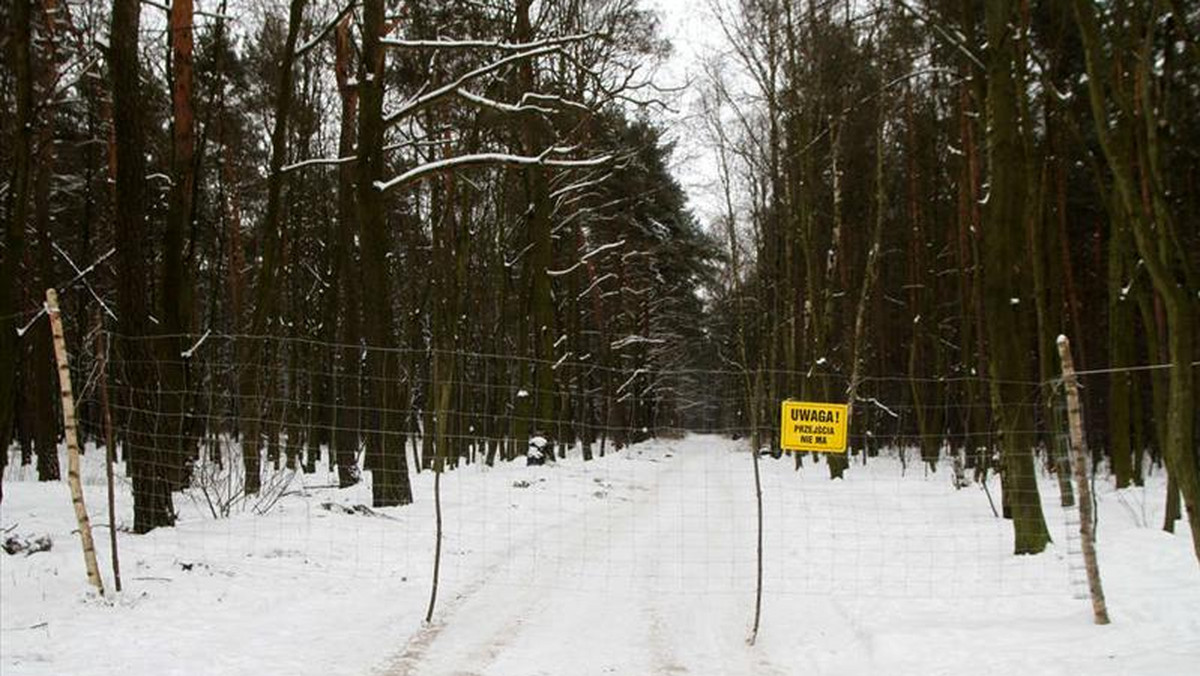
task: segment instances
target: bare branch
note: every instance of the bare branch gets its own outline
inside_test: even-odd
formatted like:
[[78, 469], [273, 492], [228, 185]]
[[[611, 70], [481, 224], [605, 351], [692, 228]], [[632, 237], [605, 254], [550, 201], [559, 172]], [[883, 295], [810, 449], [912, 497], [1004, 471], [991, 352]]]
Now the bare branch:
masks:
[[319, 31], [306, 43], [295, 51], [293, 58], [299, 58], [303, 56], [318, 45], [357, 5], [356, 0], [350, 0], [345, 7], [338, 12], [338, 14]]

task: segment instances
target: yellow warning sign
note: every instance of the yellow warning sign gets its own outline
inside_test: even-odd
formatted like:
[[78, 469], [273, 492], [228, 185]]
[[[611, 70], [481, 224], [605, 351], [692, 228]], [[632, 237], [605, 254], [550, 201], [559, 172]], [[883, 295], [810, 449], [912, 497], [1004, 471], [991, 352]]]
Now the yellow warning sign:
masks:
[[781, 415], [780, 445], [783, 450], [840, 453], [846, 452], [847, 439], [848, 407], [844, 404], [791, 401], [782, 401]]

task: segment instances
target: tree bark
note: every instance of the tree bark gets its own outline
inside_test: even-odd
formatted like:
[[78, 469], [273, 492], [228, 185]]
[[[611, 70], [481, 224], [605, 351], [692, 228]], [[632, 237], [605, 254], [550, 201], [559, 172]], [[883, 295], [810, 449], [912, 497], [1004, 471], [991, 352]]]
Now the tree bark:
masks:
[[67, 351], [57, 293], [51, 288], [46, 291], [46, 305], [52, 330], [53, 347], [56, 358], [61, 397], [65, 437], [68, 454], [68, 481], [80, 537], [88, 580], [96, 588], [100, 595], [104, 596], [104, 589], [96, 558], [94, 542], [81, 482], [80, 447]]
[[[1102, 31], [1093, 0], [1074, 0], [1073, 5], [1083, 45], [1088, 75], [1089, 98], [1097, 137], [1112, 176], [1116, 196], [1131, 226], [1137, 250], [1162, 301], [1166, 317], [1168, 358], [1170, 363], [1166, 419], [1167, 438], [1164, 451], [1168, 471], [1177, 484], [1191, 529], [1194, 552], [1200, 562], [1200, 470], [1196, 456], [1194, 433], [1196, 403], [1193, 366], [1197, 304], [1186, 252], [1179, 247], [1172, 212], [1161, 182], [1164, 170], [1157, 137], [1159, 121], [1150, 81], [1152, 28], [1146, 37], [1135, 33], [1133, 42], [1140, 48], [1136, 66], [1116, 70], [1115, 75], [1133, 82], [1109, 82], [1115, 72], [1102, 48]], [[1117, 125], [1113, 125], [1107, 107], [1111, 98], [1125, 114]], [[1144, 25], [1157, 27], [1160, 4], [1153, 5]], [[1126, 151], [1136, 149], [1141, 176], [1128, 164]], [[1137, 27], [1123, 24], [1119, 29], [1135, 31]]]
[[[17, 355], [18, 351], [17, 276], [24, 252], [25, 230], [28, 214], [32, 144], [32, 100], [33, 78], [31, 59], [31, 0], [13, 0], [10, 19], [13, 28], [13, 36], [10, 43], [11, 62], [15, 77], [15, 102], [16, 114], [13, 126], [12, 150], [13, 154], [12, 175], [6, 211], [10, 217], [5, 223], [5, 246], [3, 258], [0, 262], [0, 321], [0, 450], [0, 473], [7, 462], [7, 449], [15, 427], [17, 407]], [[0, 486], [0, 500], [4, 494]]]
[[1014, 50], [1010, 30], [1015, 21], [1011, 0], [996, 0], [985, 5], [988, 43], [987, 98], [990, 195], [985, 209], [983, 282], [990, 350], [990, 388], [993, 408], [1001, 434], [1005, 505], [1011, 512], [1014, 530], [1014, 553], [1019, 554], [1040, 554], [1050, 541], [1039, 498], [1032, 452], [1032, 421], [1028, 406], [1028, 375], [1027, 310], [1019, 304], [1029, 298], [1023, 265], [1026, 255], [1023, 207], [1031, 196], [1027, 194], [1025, 158], [1022, 145], [1018, 98], [1025, 94], [1016, 90], [1014, 75]]
[[368, 463], [373, 473], [373, 502], [376, 507], [410, 504], [412, 499], [403, 434], [408, 402], [407, 387], [400, 387], [399, 355], [393, 349], [395, 336], [391, 292], [389, 261], [391, 239], [385, 218], [383, 194], [374, 184], [383, 178], [383, 105], [384, 52], [380, 42], [385, 30], [383, 0], [365, 0], [362, 7], [362, 67], [359, 87], [360, 97], [357, 201], [362, 240], [364, 289], [372, 296], [372, 303], [364, 312], [365, 335], [368, 347], [366, 367], [371, 379], [371, 402], [379, 414], [380, 435], [368, 438]]
[[[531, 435], [538, 434], [548, 439], [547, 460], [554, 460], [555, 381], [552, 366], [554, 362], [555, 318], [549, 271], [552, 263], [551, 210], [545, 167], [531, 164], [526, 170], [526, 192], [529, 203], [527, 228], [532, 247], [526, 265], [528, 281], [530, 330], [533, 343], [534, 377], [532, 391]], [[525, 154], [531, 156], [539, 154], [546, 135], [537, 112], [526, 112], [521, 123], [521, 136]], [[531, 0], [517, 0], [515, 40], [519, 43], [533, 40], [530, 16]], [[535, 64], [533, 58], [522, 61], [518, 71], [518, 93], [535, 91]]]
[[[38, 321], [27, 336], [30, 343], [30, 360], [25, 363], [32, 399], [34, 449], [39, 481], [57, 481], [62, 477], [58, 454], [59, 421], [57, 417], [58, 402], [50, 323]], [[36, 131], [33, 161], [33, 217], [36, 235], [36, 248], [27, 251], [27, 268], [35, 282], [28, 287], [30, 305], [42, 300], [36, 290], [53, 286], [53, 264], [51, 221], [52, 181], [55, 173], [57, 154], [54, 141], [57, 106], [44, 105], [38, 118], [32, 122]], [[43, 22], [40, 53], [34, 52], [35, 92], [45, 97], [54, 89], [57, 73], [57, 58], [54, 31]]]
[[1091, 477], [1090, 465], [1082, 430], [1083, 426], [1076, 375], [1073, 367], [1069, 341], [1061, 334], [1057, 340], [1062, 366], [1070, 427], [1069, 435], [1074, 459], [1074, 474], [1079, 495], [1079, 510], [1081, 543], [1094, 614], [1094, 622], [1099, 625], [1109, 624], [1109, 620], [1099, 570], [1095, 542], [1094, 523], [1094, 505], [1089, 482]]
[[122, 332], [118, 342], [125, 378], [123, 399], [129, 410], [126, 421], [126, 455], [133, 479], [134, 531], [143, 534], [157, 527], [173, 525], [175, 520], [170, 484], [165, 473], [166, 459], [159, 449], [153, 432], [158, 402], [154, 394], [158, 387], [149, 340], [151, 334], [144, 271], [145, 261], [153, 259], [145, 218], [146, 190], [144, 140], [150, 135], [143, 116], [144, 105], [140, 83], [138, 42], [141, 0], [114, 0], [112, 9], [110, 65], [113, 81], [113, 117], [117, 167], [115, 191], [116, 207], [114, 233], [117, 249], [117, 286]]
[[[358, 234], [356, 211], [355, 181], [356, 169], [352, 163], [339, 164], [337, 195], [338, 207], [333, 284], [332, 292], [340, 307], [330, 310], [342, 319], [337, 324], [337, 341], [344, 346], [357, 346], [360, 339], [360, 284], [353, 272], [357, 269], [354, 249]], [[358, 347], [339, 347], [335, 366], [336, 413], [332, 445], [340, 487], [344, 488], [358, 483], [360, 476], [357, 460], [359, 437], [361, 396], [361, 359]], [[357, 90], [351, 83], [350, 61], [352, 50], [349, 16], [336, 29], [336, 59], [335, 72], [341, 104], [341, 114], [339, 138], [339, 157], [347, 157], [355, 152], [358, 96]]]
[[[1133, 300], [1129, 297], [1125, 282], [1129, 274], [1128, 237], [1127, 225], [1121, 215], [1120, 205], [1110, 211], [1113, 215], [1109, 240], [1108, 292], [1109, 362], [1111, 368], [1130, 367], [1134, 362], [1132, 341], [1135, 334], [1130, 330], [1134, 323]], [[1125, 372], [1114, 372], [1108, 375], [1108, 448], [1111, 465], [1117, 488], [1125, 488], [1131, 484], [1133, 471], [1131, 438], [1132, 374]]]
[[185, 336], [191, 329], [191, 293], [189, 287], [189, 276], [184, 259], [184, 240], [190, 228], [193, 212], [192, 205], [195, 187], [195, 151], [193, 97], [193, 0], [172, 0], [170, 9], [168, 37], [171, 51], [172, 149], [172, 180], [163, 242], [162, 285], [158, 309], [163, 337], [157, 341], [164, 385], [162, 398], [163, 414], [167, 429], [172, 431], [164, 440], [170, 447], [164, 450], [169, 466], [164, 469], [172, 488], [182, 488], [187, 482], [185, 465], [194, 452], [191, 425], [186, 411], [187, 365], [181, 353], [187, 349]]
[[240, 342], [238, 365], [240, 369], [239, 388], [243, 409], [244, 429], [243, 443], [244, 491], [247, 495], [257, 494], [261, 487], [261, 469], [260, 446], [263, 429], [271, 430], [269, 407], [262, 400], [262, 380], [272, 367], [267, 335], [278, 312], [278, 290], [282, 268], [281, 262], [282, 224], [280, 216], [284, 176], [281, 171], [287, 156], [288, 123], [293, 96], [293, 64], [298, 34], [307, 0], [291, 0], [285, 46], [279, 62], [278, 87], [273, 108], [273, 124], [267, 182], [267, 200], [260, 236], [261, 258], [255, 289], [255, 303], [247, 337]]

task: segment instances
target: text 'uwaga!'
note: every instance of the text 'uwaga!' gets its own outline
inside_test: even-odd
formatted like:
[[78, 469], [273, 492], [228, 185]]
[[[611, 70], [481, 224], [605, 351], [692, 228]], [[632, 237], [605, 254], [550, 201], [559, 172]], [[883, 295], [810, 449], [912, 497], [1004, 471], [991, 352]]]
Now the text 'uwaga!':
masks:
[[846, 451], [848, 406], [844, 404], [790, 401], [783, 401], [781, 408], [780, 446], [785, 450], [808, 451], [841, 453]]

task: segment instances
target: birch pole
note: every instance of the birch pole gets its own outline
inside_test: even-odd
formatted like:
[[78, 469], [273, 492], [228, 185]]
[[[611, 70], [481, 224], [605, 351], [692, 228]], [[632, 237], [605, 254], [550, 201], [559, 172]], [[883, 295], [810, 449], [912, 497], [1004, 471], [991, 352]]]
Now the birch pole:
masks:
[[52, 337], [58, 368], [64, 426], [68, 455], [68, 481], [80, 534], [85, 565], [89, 582], [103, 595], [104, 590], [96, 559], [94, 544], [89, 519], [84, 500], [80, 475], [80, 452], [76, 424], [75, 409], [61, 315], [56, 291], [51, 288], [46, 290], [46, 306], [52, 332]]
[[1094, 539], [1093, 501], [1088, 480], [1088, 456], [1086, 452], [1082, 430], [1082, 421], [1077, 379], [1074, 370], [1069, 341], [1066, 336], [1060, 335], [1056, 341], [1062, 365], [1063, 379], [1066, 391], [1070, 446], [1073, 457], [1073, 473], [1077, 485], [1080, 520], [1081, 545], [1093, 608], [1095, 624], [1105, 625], [1110, 623], [1100, 577]]

